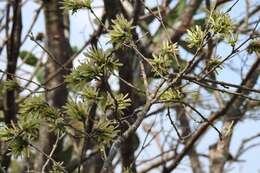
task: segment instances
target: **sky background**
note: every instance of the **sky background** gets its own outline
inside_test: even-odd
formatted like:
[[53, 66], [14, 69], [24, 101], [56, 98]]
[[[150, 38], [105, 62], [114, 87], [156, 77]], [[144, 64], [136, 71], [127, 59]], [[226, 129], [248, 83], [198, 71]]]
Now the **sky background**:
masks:
[[[86, 10], [81, 10], [78, 12], [71, 16], [71, 34], [70, 38], [72, 46], [76, 46], [80, 48], [89, 37], [93, 30], [93, 16]], [[258, 132], [260, 132], [260, 128], [259, 121], [251, 120], [245, 120], [237, 125], [234, 132], [231, 145], [231, 152], [236, 153], [242, 139], [254, 135]], [[260, 157], [260, 147], [248, 151], [241, 157], [247, 161], [245, 162], [236, 164], [232, 164], [230, 171], [232, 173], [255, 173], [260, 172], [260, 167], [259, 163]], [[35, 10], [39, 7], [31, 0], [29, 0], [23, 9], [23, 34], [24, 38], [31, 23]], [[210, 130], [199, 142], [198, 151], [207, 154], [209, 145], [215, 143], [218, 138], [218, 136], [214, 130]], [[219, 74], [218, 79], [231, 83], [239, 84], [241, 80], [240, 74], [236, 73], [229, 68], [226, 68]], [[230, 13], [231, 17], [238, 21], [245, 13], [245, 0], [240, 0], [234, 7]], [[238, 56], [237, 56], [227, 63], [237, 67], [241, 66], [241, 59], [250, 58], [245, 51]], [[156, 144], [151, 147], [148, 147], [139, 157], [140, 160], [155, 155], [159, 151], [154, 147]], [[44, 32], [44, 20], [42, 12], [33, 30], [34, 36], [39, 32]], [[185, 158], [175, 172], [178, 173], [189, 173], [188, 167], [189, 163], [188, 159]], [[225, 44], [221, 44], [218, 48], [218, 53], [224, 56], [230, 53], [230, 48]], [[102, 0], [94, 0], [95, 13], [99, 16], [102, 14]], [[171, 130], [171, 126], [167, 118], [162, 115], [157, 115], [157, 121], [164, 121], [164, 128]], [[21, 49], [24, 50], [30, 50], [36, 45], [28, 39]], [[4, 70], [5, 64], [5, 58], [6, 54], [4, 51], [0, 58], [0, 68]], [[107, 48], [107, 37], [103, 36], [100, 42], [103, 48]], [[141, 139], [144, 139], [145, 134], [143, 130], [139, 128], [138, 132]], [[260, 2], [256, 0], [249, 0], [250, 4], [253, 6], [258, 3], [259, 6]], [[158, 22], [154, 22], [151, 26], [151, 30], [155, 30], [158, 26]], [[152, 6], [156, 5], [157, 1], [155, 0], [149, 0], [149, 5]], [[41, 50], [37, 47], [34, 52], [36, 55], [40, 54]], [[2, 9], [5, 2], [4, 0], [0, 0], [0, 8]], [[208, 166], [206, 159], [202, 159], [206, 169]], [[0, 46], [2, 43], [4, 36], [0, 34]], [[29, 71], [33, 70], [28, 66], [24, 66]], [[154, 120], [155, 117], [145, 121], [150, 122]], [[260, 143], [259, 139], [252, 142], [253, 143]], [[251, 64], [255, 58], [251, 58], [252, 60], [247, 63]], [[259, 81], [255, 88], [260, 88]], [[182, 56], [190, 56], [183, 52]], [[254, 116], [260, 117], [259, 112]], [[245, 37], [240, 37], [241, 41], [245, 39]], [[221, 127], [219, 122], [216, 127]], [[77, 64], [78, 59], [73, 63]], [[246, 64], [244, 73], [246, 73]], [[153, 172], [159, 172], [157, 169]], [[229, 7], [230, 4], [225, 7]], [[116, 89], [119, 86], [115, 86]], [[173, 130], [172, 133], [176, 133]]]

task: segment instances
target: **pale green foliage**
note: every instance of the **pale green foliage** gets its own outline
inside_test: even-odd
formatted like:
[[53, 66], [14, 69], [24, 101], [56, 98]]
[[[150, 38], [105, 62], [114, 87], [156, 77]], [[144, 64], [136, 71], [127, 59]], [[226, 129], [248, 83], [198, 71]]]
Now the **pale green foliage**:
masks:
[[[30, 149], [30, 144], [37, 141], [39, 137], [39, 130], [42, 124], [47, 125], [52, 132], [66, 133], [66, 123], [71, 123], [67, 126], [72, 127], [72, 121], [80, 124], [85, 123], [90, 111], [94, 110], [93, 117], [89, 120], [93, 121], [93, 127], [89, 134], [85, 134], [84, 127], [75, 127], [75, 135], [80, 130], [94, 142], [96, 148], [104, 151], [106, 147], [110, 145], [120, 132], [118, 120], [125, 118], [124, 113], [131, 105], [132, 101], [127, 94], [117, 93], [106, 88], [105, 85], [108, 79], [121, 65], [118, 60], [112, 56], [118, 50], [133, 45], [132, 25], [134, 21], [128, 20], [122, 15], [118, 15], [115, 20], [112, 20], [112, 25], [110, 29], [104, 28], [104, 31], [108, 31], [110, 41], [113, 45], [114, 49], [110, 52], [95, 47], [89, 48], [85, 54], [85, 61], [76, 68], [68, 75], [64, 78], [71, 90], [73, 90], [72, 96], [77, 99], [69, 99], [61, 111], [51, 106], [40, 96], [30, 97], [19, 106], [19, 113], [17, 123], [12, 122], [10, 126], [3, 126], [0, 130], [0, 139], [7, 143], [14, 157], [22, 155], [28, 156]], [[207, 20], [207, 25], [204, 27], [197, 25], [187, 30], [187, 37], [188, 47], [193, 48], [202, 48], [203, 45], [210, 36], [220, 35], [222, 39], [228, 39], [230, 46], [235, 46], [237, 39], [233, 34], [234, 30], [234, 25], [228, 14], [219, 12], [211, 12]], [[154, 73], [153, 76], [148, 75], [148, 86], [153, 85], [153, 79], [160, 75], [167, 75], [172, 71], [179, 70], [180, 66], [185, 66], [188, 60], [181, 60], [179, 65], [177, 57], [179, 50], [177, 44], [165, 41], [157, 52], [153, 54], [151, 59], [148, 59]], [[63, 0], [63, 8], [67, 10], [72, 10], [73, 13], [80, 9], [90, 9], [93, 15], [94, 13], [91, 8], [91, 0]], [[182, 102], [183, 94], [180, 90], [175, 90], [170, 88], [160, 96], [160, 101], [165, 102], [168, 106], [170, 101]], [[16, 89], [19, 85], [15, 80], [8, 80], [0, 84], [0, 91], [2, 96], [7, 91]], [[220, 68], [221, 61], [218, 57], [209, 59], [206, 69], [208, 71], [216, 67]], [[60, 173], [65, 171], [62, 163], [58, 162], [54, 162], [52, 168], [51, 173]], [[259, 52], [259, 41], [257, 42], [251, 42], [248, 48], [249, 52]], [[124, 168], [123, 173], [130, 173], [132, 169]], [[185, 2], [180, 1], [183, 5], [185, 8]], [[136, 145], [136, 149], [139, 144], [139, 140]], [[164, 86], [157, 90], [160, 91]], [[111, 119], [116, 117], [120, 119]], [[215, 69], [212, 73], [216, 73]], [[64, 115], [66, 115], [66, 121], [65, 120]], [[135, 76], [133, 80], [135, 83]]]
[[24, 103], [20, 105], [20, 111], [19, 109], [20, 117], [20, 121], [24, 121], [28, 119], [29, 120], [34, 119], [32, 120], [37, 120], [37, 119], [42, 122], [46, 121], [48, 124], [51, 131], [55, 131], [56, 132], [60, 131], [64, 131], [63, 123], [63, 119], [59, 111], [58, 111], [53, 107], [49, 106], [41, 96], [35, 96], [27, 99]]
[[63, 8], [67, 10], [72, 10], [72, 13], [74, 13], [78, 11], [80, 9], [85, 9], [83, 8], [90, 9], [91, 9], [91, 0], [64, 0], [63, 3]]
[[116, 126], [114, 121], [111, 121], [104, 117], [101, 117], [98, 122], [95, 123], [93, 131], [93, 134], [92, 134], [94, 138], [98, 143], [99, 144], [98, 148], [101, 148], [106, 145], [110, 144], [112, 141], [117, 135], [119, 131]]
[[86, 62], [82, 64], [74, 70], [67, 76], [66, 77], [66, 81], [70, 87], [76, 90], [81, 89], [89, 82], [95, 79], [100, 80], [104, 77], [106, 77], [112, 74], [113, 70], [117, 69], [120, 65], [117, 60], [112, 57], [108, 54], [103, 51], [103, 50], [99, 49], [92, 47], [94, 48], [91, 48], [84, 54], [86, 58]]
[[20, 114], [19, 118], [16, 124], [12, 122], [11, 126], [4, 126], [0, 131], [0, 136], [1, 140], [6, 141], [9, 145], [10, 150], [15, 157], [22, 155], [28, 156], [29, 152], [29, 144], [37, 140], [39, 136], [39, 129], [41, 124], [46, 122], [48, 124], [50, 131], [58, 132], [59, 131], [64, 131], [64, 121], [59, 112], [55, 108], [51, 107], [44, 101], [42, 97], [38, 96], [34, 96], [25, 100], [20, 106], [19, 114]]
[[49, 130], [54, 132], [56, 133], [60, 132], [64, 132], [65, 131], [64, 120], [63, 116], [62, 115], [58, 110], [53, 107], [49, 107], [46, 111], [46, 113], [44, 119], [48, 125], [49, 126]]
[[7, 91], [11, 91], [17, 89], [15, 88], [19, 87], [19, 85], [17, 81], [15, 80], [7, 80], [0, 83], [0, 95], [2, 95], [6, 93]]
[[122, 16], [123, 15], [118, 15], [115, 20], [112, 20], [113, 25], [112, 26], [112, 30], [109, 31], [110, 40], [112, 44], [114, 44], [116, 48], [121, 48], [125, 46], [122, 44], [129, 44], [132, 40], [132, 32], [131, 34], [132, 27], [132, 21], [129, 21]]
[[256, 53], [260, 53], [260, 40], [258, 39], [254, 39], [256, 40], [252, 40], [247, 48], [247, 50], [251, 55], [254, 51]]
[[197, 48], [199, 47], [203, 44], [205, 37], [205, 32], [203, 31], [202, 30], [200, 26], [196, 25], [197, 26], [193, 27], [192, 28], [187, 30], [187, 34], [188, 34], [187, 38], [187, 42], [190, 44], [187, 46], [191, 47], [195, 47]]
[[220, 12], [218, 11], [213, 11], [209, 16], [208, 21], [210, 28], [210, 29], [213, 33], [217, 33], [223, 35], [224, 37], [229, 35], [233, 33], [234, 31], [234, 25], [230, 17], [227, 13]]
[[206, 28], [207, 28], [204, 32], [201, 27], [197, 25], [187, 30], [187, 35], [188, 33], [187, 40], [188, 44], [189, 42], [189, 47], [193, 47], [198, 48], [202, 45], [207, 38], [207, 37], [210, 32], [212, 36], [218, 36], [222, 38], [225, 38], [231, 46], [235, 46], [235, 45], [237, 41], [237, 36], [234, 36], [234, 24], [230, 17], [227, 13], [223, 13], [218, 11], [213, 11], [212, 13], [211, 11], [207, 20], [207, 24]]
[[133, 173], [133, 172], [130, 167], [126, 167], [128, 168], [123, 168], [123, 169], [122, 173]]
[[19, 113], [22, 115], [20, 116], [24, 118], [29, 117], [39, 118], [42, 117], [45, 113], [46, 115], [46, 111], [49, 107], [49, 105], [44, 101], [43, 97], [39, 96], [34, 96], [29, 98], [24, 101], [24, 103], [20, 105]]
[[84, 100], [92, 101], [95, 102], [100, 100], [101, 99], [103, 98], [99, 96], [98, 97], [98, 92], [97, 88], [90, 86], [85, 86], [79, 93], [82, 97]]
[[228, 35], [226, 39], [229, 45], [233, 47], [235, 47], [236, 44], [238, 39], [238, 35], [231, 33], [232, 34]]
[[54, 162], [52, 166], [52, 170], [51, 168], [50, 173], [62, 173], [66, 172], [65, 168], [63, 167], [63, 163], [61, 162]]
[[178, 52], [178, 48], [176, 43], [172, 43], [168, 41], [164, 42], [162, 47], [160, 51], [160, 53], [162, 56], [166, 56], [170, 58], [176, 57]]
[[179, 100], [182, 98], [182, 95], [180, 91], [176, 90], [168, 90], [162, 94], [160, 98], [160, 100], [166, 101]]
[[65, 109], [65, 112], [70, 118], [75, 119], [73, 118], [80, 120], [84, 120], [86, 117], [88, 113], [87, 107], [88, 109], [88, 107], [85, 102], [79, 101], [77, 102], [73, 100], [69, 100], [63, 108]]
[[211, 58], [208, 63], [207, 65], [207, 69], [210, 70], [216, 67], [217, 68], [213, 71], [216, 75], [218, 72], [217, 71], [218, 69], [222, 69], [221, 61], [221, 57], [214, 57], [216, 58]]
[[[108, 99], [106, 100], [105, 109], [106, 110], [113, 110], [114, 112], [117, 111], [118, 114], [121, 115], [123, 114], [123, 110], [127, 109], [127, 107], [131, 105], [131, 101], [127, 94], [125, 95], [124, 96], [121, 92], [119, 95], [115, 95], [115, 97], [117, 104], [117, 108], [115, 106], [115, 105], [114, 101], [110, 95], [108, 95]], [[118, 109], [116, 110], [114, 109], [116, 109]]]
[[[175, 60], [178, 58], [176, 57], [178, 52], [177, 44], [175, 42], [174, 44], [170, 42], [166, 41], [167, 42], [164, 42], [160, 50], [157, 54], [153, 54], [153, 59], [150, 61], [152, 65], [155, 69], [152, 70], [158, 75], [160, 75], [158, 74], [164, 75], [168, 73], [169, 68], [173, 66], [174, 60]], [[176, 61], [175, 62], [176, 64]]]
[[17, 156], [23, 155], [27, 157], [29, 156], [29, 142], [27, 141], [33, 141], [37, 139], [39, 134], [39, 121], [30, 119], [32, 120], [26, 119], [28, 120], [21, 121], [17, 123], [17, 125], [16, 126], [13, 122], [11, 125], [11, 127], [9, 127], [5, 126], [0, 129], [0, 139], [7, 142], [11, 152], [14, 157], [19, 157]]
[[171, 64], [171, 60], [166, 57], [158, 55], [153, 55], [153, 59], [151, 61], [152, 66], [156, 69], [152, 69], [157, 75], [161, 74], [162, 75], [167, 74], [169, 68]]
[[87, 83], [95, 79], [99, 80], [99, 76], [102, 76], [102, 73], [100, 73], [100, 70], [94, 66], [88, 63], [83, 63], [85, 64], [82, 64], [74, 70], [67, 76], [66, 77], [66, 82], [67, 82], [69, 87], [74, 89], [76, 90], [79, 88], [83, 87]]
[[110, 75], [112, 71], [116, 69], [121, 65], [118, 60], [112, 57], [111, 54], [107, 53], [105, 53], [102, 49], [98, 49], [94, 47], [88, 50], [84, 55], [86, 56], [87, 60], [88, 63], [94, 65], [95, 67], [99, 67], [100, 72], [105, 76], [106, 76]]

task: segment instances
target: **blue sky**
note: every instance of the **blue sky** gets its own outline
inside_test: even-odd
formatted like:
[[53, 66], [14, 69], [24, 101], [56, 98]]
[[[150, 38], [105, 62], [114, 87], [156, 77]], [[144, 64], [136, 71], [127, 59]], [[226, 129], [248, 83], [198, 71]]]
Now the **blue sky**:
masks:
[[[85, 10], [82, 10], [77, 13], [71, 16], [71, 45], [80, 47], [89, 38], [89, 34], [93, 32], [93, 26], [90, 21], [91, 19], [93, 22], [94, 17], [90, 15], [90, 13]], [[246, 120], [237, 125], [232, 141], [231, 146], [231, 152], [235, 153], [237, 150], [242, 139], [253, 135], [260, 131], [259, 121], [250, 120]], [[243, 157], [246, 161], [245, 163], [233, 164], [233, 169], [229, 172], [234, 173], [242, 172], [243, 173], [260, 172], [259, 158], [260, 152], [260, 147], [249, 151]], [[29, 0], [29, 1], [23, 9], [23, 26], [24, 24], [23, 33], [24, 37], [28, 29], [31, 21], [33, 17], [34, 11], [39, 7], [33, 1]], [[206, 154], [207, 154], [208, 150], [208, 146], [216, 141], [219, 138], [214, 130], [210, 130], [200, 141], [198, 146], [198, 150]], [[227, 82], [239, 84], [240, 82], [240, 76], [231, 70], [227, 68], [222, 71], [219, 75], [218, 78]], [[242, 17], [245, 12], [245, 0], [240, 0], [230, 13], [233, 18], [237, 20]], [[44, 19], [42, 13], [41, 13], [40, 17], [35, 26], [32, 32], [36, 35], [39, 32], [44, 32]], [[239, 59], [243, 58], [247, 58], [246, 53], [242, 53], [239, 57], [237, 56], [227, 63], [240, 67], [241, 62]], [[222, 55], [226, 55], [230, 52], [230, 48], [226, 44], [222, 44], [218, 48], [218, 53]], [[102, 12], [102, 8], [98, 8], [102, 5], [102, 0], [95, 0], [93, 6], [98, 7], [94, 9], [99, 17]], [[22, 48], [23, 49], [29, 50], [35, 45], [28, 39], [26, 43]], [[140, 156], [144, 158], [148, 155], [155, 155], [154, 147], [153, 147], [145, 153]], [[187, 166], [179, 166], [184, 169], [178, 169], [176, 173], [188, 172]], [[101, 39], [102, 46], [106, 47], [105, 43], [107, 42], [106, 36]], [[149, 1], [150, 5], [154, 5], [158, 2], [155, 0]], [[4, 68], [4, 62], [0, 61], [0, 68]], [[139, 131], [140, 136], [144, 136], [146, 134], [140, 130]], [[257, 3], [257, 0], [250, 0], [250, 3], [253, 4]], [[186, 158], [182, 163], [185, 165], [189, 163]], [[0, 59], [4, 60], [5, 53], [3, 53]], [[4, 36], [0, 34], [0, 44]], [[0, 1], [0, 7], [1, 9], [4, 3]], [[166, 128], [169, 128], [170, 124], [165, 124]], [[35, 51], [36, 54], [40, 52], [40, 49]], [[156, 23], [150, 26], [152, 27], [156, 27]], [[259, 81], [256, 88], [260, 88]], [[259, 139], [253, 142], [260, 142]], [[220, 128], [220, 124], [217, 124]], [[206, 161], [204, 165], [207, 165]], [[250, 63], [254, 62], [252, 60]]]

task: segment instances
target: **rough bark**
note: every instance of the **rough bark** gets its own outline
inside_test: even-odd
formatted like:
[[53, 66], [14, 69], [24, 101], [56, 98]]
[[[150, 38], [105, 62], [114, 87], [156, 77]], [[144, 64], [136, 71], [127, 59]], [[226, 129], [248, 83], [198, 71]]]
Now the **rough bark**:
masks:
[[[12, 9], [13, 15], [13, 20], [12, 25], [11, 32], [8, 36], [7, 45], [7, 65], [6, 70], [7, 74], [6, 76], [6, 80], [13, 80], [15, 79], [13, 75], [16, 73], [16, 69], [17, 61], [21, 44], [22, 21], [21, 5], [21, 1], [19, 0], [14, 0], [16, 1], [11, 1], [7, 8], [7, 14], [8, 12], [6, 25], [10, 25], [9, 24], [9, 10]], [[3, 104], [4, 112], [4, 120], [6, 125], [9, 126], [11, 122], [12, 121], [16, 121], [17, 106], [15, 102], [16, 100], [16, 89], [11, 89], [6, 92], [4, 96]], [[10, 155], [6, 154], [8, 153], [6, 146], [0, 146], [4, 148], [5, 152], [2, 153], [1, 164], [2, 167], [7, 170], [10, 164]], [[8, 26], [7, 26], [6, 31], [8, 35], [8, 30]]]
[[[45, 79], [47, 79], [58, 69], [67, 61], [72, 54], [71, 48], [69, 42], [69, 34], [68, 30], [69, 26], [68, 17], [61, 8], [61, 1], [51, 0], [44, 0], [44, 11], [45, 21], [47, 40], [47, 49], [53, 56], [52, 58], [49, 57], [46, 65], [45, 72]], [[65, 103], [67, 98], [68, 92], [64, 83], [64, 75], [68, 74], [68, 69], [73, 65], [69, 64], [67, 67], [63, 67], [60, 73], [59, 73], [51, 80], [47, 82], [46, 87], [49, 88], [53, 88], [59, 85], [61, 85], [54, 90], [46, 92], [46, 99], [49, 104], [57, 108], [61, 108]], [[52, 133], [49, 133], [47, 127], [42, 127], [40, 134], [41, 134], [40, 139], [40, 147], [44, 153], [49, 154], [55, 141], [56, 136]], [[41, 170], [42, 166], [46, 160], [45, 156], [40, 155], [36, 163], [36, 170]], [[55, 61], [51, 59], [55, 57]], [[56, 150], [59, 150], [59, 146]]]
[[[96, 153], [98, 154], [94, 154], [83, 166], [83, 173], [99, 173], [101, 169], [103, 164], [103, 160], [101, 155], [99, 154], [101, 153]], [[96, 116], [97, 103], [93, 103], [90, 109], [88, 118], [87, 118], [85, 122], [84, 127], [86, 134], [91, 134], [94, 124], [94, 120]], [[84, 140], [81, 156], [81, 159], [82, 161], [85, 156], [85, 154], [88, 149], [92, 149], [95, 144], [91, 144], [91, 138], [86, 136]], [[100, 86], [101, 90], [104, 87]]]
[[[115, 53], [119, 60], [123, 65], [119, 70], [119, 76], [123, 79], [129, 83], [133, 83], [134, 77], [133, 65], [134, 59], [133, 61], [134, 56], [133, 51], [129, 49], [123, 49], [125, 50], [118, 49]], [[135, 133], [133, 133], [121, 144], [121, 148], [122, 164], [123, 169], [128, 169], [130, 168], [132, 172], [136, 172], [135, 163], [135, 156], [134, 154], [136, 147], [135, 148], [137, 137]], [[112, 1], [106, 0], [104, 0], [106, 15], [107, 13], [109, 20], [115, 19], [117, 14], [124, 13], [121, 4], [119, 0]], [[123, 93], [124, 95], [128, 94], [129, 98], [132, 100], [134, 100], [135, 95], [132, 88], [125, 84], [124, 82], [120, 81], [119, 86], [120, 84], [120, 93]], [[128, 116], [132, 114], [134, 109], [134, 105], [130, 105], [132, 106], [128, 107], [123, 116]], [[128, 125], [123, 123], [122, 132], [123, 132], [128, 129]]]
[[[135, 156], [134, 154], [136, 147], [135, 148], [136, 139], [136, 135], [137, 134], [133, 133], [123, 142], [121, 148], [122, 160], [122, 164], [123, 168], [127, 168], [131, 167], [132, 172], [136, 172], [135, 163], [134, 158], [135, 160]], [[130, 50], [129, 51], [128, 49], [127, 54], [123, 51], [117, 52], [117, 57], [121, 57], [120, 62], [124, 65], [119, 69], [119, 73], [120, 77], [129, 83], [133, 83], [133, 73], [134, 75], [133, 68], [133, 59], [134, 57]], [[135, 100], [134, 98], [134, 94], [133, 89], [124, 83], [125, 82], [120, 81], [120, 92], [124, 94], [125, 96], [127, 93], [131, 100]], [[130, 116], [133, 112], [134, 110], [133, 103], [132, 106], [128, 107], [126, 111], [124, 111], [124, 116]], [[128, 124], [123, 124], [123, 131], [124, 131], [128, 128]]]
[[[15, 79], [13, 75], [15, 74], [16, 70], [17, 58], [18, 60], [20, 46], [21, 38], [22, 25], [21, 6], [21, 2], [20, 0], [16, 0], [11, 3], [11, 6], [13, 10], [13, 20], [11, 33], [8, 40], [7, 41], [7, 61], [8, 61], [6, 70], [7, 74], [6, 79], [9, 80]], [[15, 95], [15, 90], [8, 90], [6, 93], [4, 103], [4, 104], [5, 123], [9, 125], [11, 121], [15, 119], [16, 114]]]

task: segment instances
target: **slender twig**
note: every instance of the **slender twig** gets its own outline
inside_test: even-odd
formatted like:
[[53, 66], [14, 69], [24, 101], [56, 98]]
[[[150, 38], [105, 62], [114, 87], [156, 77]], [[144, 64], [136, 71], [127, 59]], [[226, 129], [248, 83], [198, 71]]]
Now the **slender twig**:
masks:
[[41, 172], [44, 173], [45, 172], [45, 168], [46, 168], [50, 160], [51, 157], [52, 159], [52, 155], [53, 155], [55, 150], [56, 150], [59, 140], [64, 136], [62, 134], [60, 137], [59, 132], [56, 138], [56, 140], [49, 155], [49, 156], [43, 166]]
[[168, 106], [167, 110], [167, 114], [166, 114], [169, 119], [171, 124], [176, 132], [177, 135], [180, 141], [183, 141], [183, 139], [181, 135], [178, 130], [178, 129], [172, 119], [170, 113], [170, 109]]

